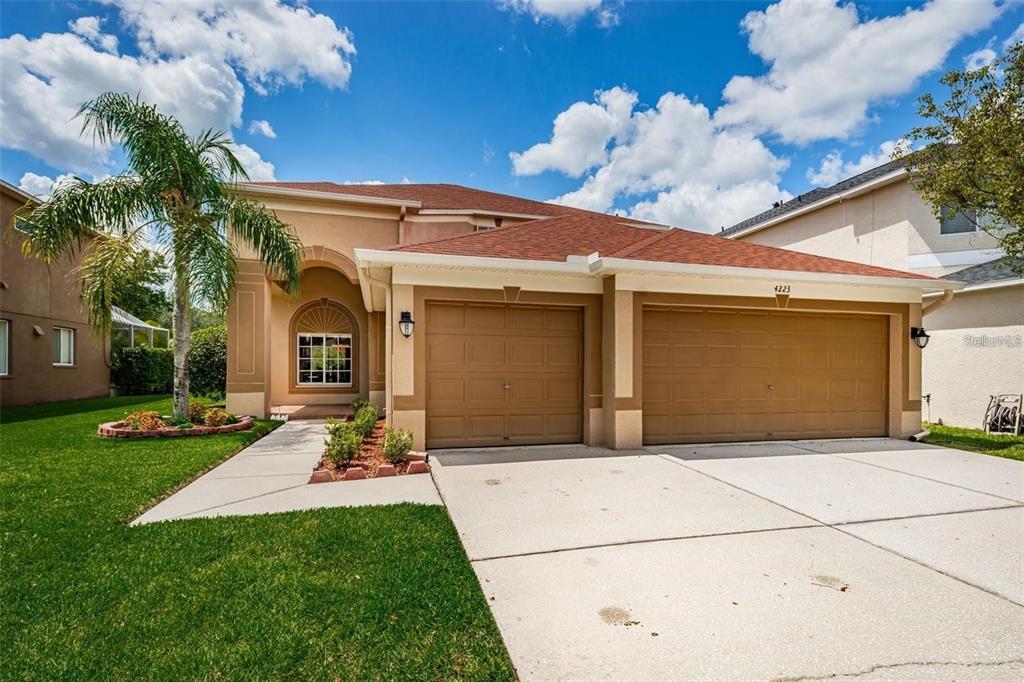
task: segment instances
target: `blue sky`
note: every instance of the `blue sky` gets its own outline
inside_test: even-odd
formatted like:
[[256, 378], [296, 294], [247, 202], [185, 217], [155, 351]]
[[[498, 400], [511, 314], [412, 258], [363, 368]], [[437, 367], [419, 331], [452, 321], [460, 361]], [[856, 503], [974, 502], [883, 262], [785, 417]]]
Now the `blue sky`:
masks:
[[0, 178], [38, 193], [65, 172], [96, 178], [120, 170], [116, 150], [94, 150], [77, 140], [77, 124], [67, 120], [75, 102], [106, 88], [133, 88], [170, 109], [191, 127], [228, 127], [256, 176], [288, 180], [451, 182], [712, 230], [786, 198], [884, 159], [889, 146], [916, 123], [915, 100], [946, 70], [1000, 55], [1011, 36], [1024, 37], [1022, 4], [961, 0], [930, 3], [660, 2], [464, 2], [256, 4], [152, 2], [145, 11], [122, 0], [105, 3], [4, 2], [1, 6], [3, 72]]

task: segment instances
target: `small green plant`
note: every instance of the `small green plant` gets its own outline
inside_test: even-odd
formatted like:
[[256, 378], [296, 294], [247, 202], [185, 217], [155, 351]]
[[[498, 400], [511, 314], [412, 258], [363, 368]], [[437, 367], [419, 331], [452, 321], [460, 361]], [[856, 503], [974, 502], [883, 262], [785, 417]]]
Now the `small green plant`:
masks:
[[363, 408], [367, 406], [374, 405], [372, 401], [360, 398], [357, 398], [351, 402], [351, 409], [353, 410], [353, 414], [358, 414]]
[[221, 409], [214, 407], [207, 410], [203, 417], [203, 423], [209, 427], [223, 426], [232, 415]]
[[346, 422], [328, 418], [327, 423], [328, 436], [325, 441], [325, 446], [324, 458], [331, 462], [336, 468], [346, 468], [359, 453], [361, 448], [363, 439], [354, 422]]
[[368, 403], [361, 408], [355, 415], [354, 423], [356, 428], [363, 438], [367, 437], [372, 433], [378, 418], [378, 409], [376, 405], [372, 403]]
[[193, 427], [195, 425], [188, 419], [180, 419], [172, 422], [175, 427], [179, 429], [188, 429]]
[[140, 411], [128, 415], [124, 421], [132, 430], [139, 430], [148, 431], [166, 428], [166, 424], [157, 412], [153, 411]]
[[188, 422], [204, 424], [204, 419], [205, 413], [211, 408], [207, 405], [196, 401], [189, 402], [188, 413]]
[[383, 438], [381, 444], [381, 449], [384, 456], [390, 463], [397, 464], [411, 451], [413, 443], [413, 435], [411, 431], [389, 426], [385, 428]]

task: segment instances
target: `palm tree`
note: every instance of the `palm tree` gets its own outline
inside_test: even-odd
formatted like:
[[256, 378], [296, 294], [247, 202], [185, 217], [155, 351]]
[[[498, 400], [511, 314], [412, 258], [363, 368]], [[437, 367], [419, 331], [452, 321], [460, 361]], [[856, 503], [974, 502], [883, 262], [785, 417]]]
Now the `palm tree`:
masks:
[[225, 134], [209, 130], [191, 138], [176, 119], [126, 94], [106, 93], [83, 105], [77, 115], [83, 119], [83, 134], [90, 131], [101, 144], [120, 142], [128, 167], [120, 174], [92, 184], [78, 177], [57, 187], [52, 197], [33, 209], [26, 207], [12, 221], [24, 235], [23, 251], [50, 264], [63, 255], [84, 248], [78, 276], [91, 325], [101, 334], [111, 328], [111, 307], [118, 280], [126, 276], [145, 243], [147, 229], [172, 262], [174, 339], [174, 418], [185, 419], [188, 413], [187, 355], [190, 342], [192, 301], [225, 305], [234, 286], [237, 271], [235, 245], [247, 245], [263, 263], [268, 273], [290, 293], [299, 290], [301, 243], [293, 230], [258, 203], [240, 198], [230, 191], [233, 184], [248, 177]]

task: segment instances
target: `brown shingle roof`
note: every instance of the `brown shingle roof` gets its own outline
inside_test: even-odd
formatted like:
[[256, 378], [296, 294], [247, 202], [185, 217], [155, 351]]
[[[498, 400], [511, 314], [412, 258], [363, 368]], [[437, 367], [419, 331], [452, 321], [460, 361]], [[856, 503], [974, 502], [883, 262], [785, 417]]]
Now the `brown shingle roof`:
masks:
[[511, 227], [391, 248], [396, 251], [478, 257], [508, 258], [547, 261], [564, 261], [569, 255], [586, 256], [596, 252], [602, 256], [644, 261], [723, 266], [821, 273], [931, 280], [928, 276], [739, 241], [723, 239], [717, 236], [674, 228], [662, 229], [632, 226], [613, 216], [570, 215], [537, 220]]

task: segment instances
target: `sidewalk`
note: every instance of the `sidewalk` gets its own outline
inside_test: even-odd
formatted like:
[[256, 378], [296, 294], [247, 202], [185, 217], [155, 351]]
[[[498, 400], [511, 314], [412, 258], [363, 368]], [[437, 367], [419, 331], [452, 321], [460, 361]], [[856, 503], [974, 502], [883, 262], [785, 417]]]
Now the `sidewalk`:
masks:
[[401, 476], [392, 478], [313, 484], [307, 484], [313, 469], [322, 454], [325, 429], [321, 419], [288, 422], [150, 509], [131, 523], [136, 525], [174, 519], [271, 513], [327, 507], [378, 505], [408, 502], [427, 504], [442, 504], [430, 475]]

